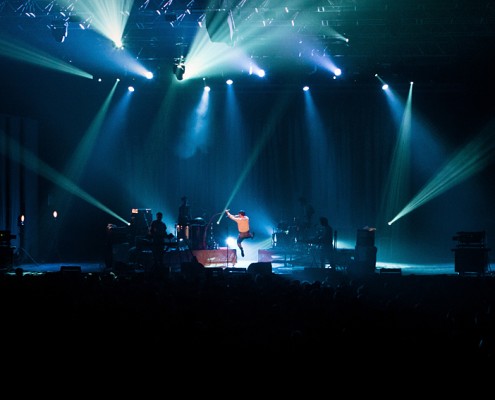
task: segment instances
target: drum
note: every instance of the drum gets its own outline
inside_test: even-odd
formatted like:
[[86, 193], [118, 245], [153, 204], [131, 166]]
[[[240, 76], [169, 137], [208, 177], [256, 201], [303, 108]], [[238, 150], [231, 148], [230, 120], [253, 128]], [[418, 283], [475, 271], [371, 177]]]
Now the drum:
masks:
[[201, 224], [192, 224], [189, 231], [190, 233], [190, 248], [193, 250], [203, 250], [206, 248], [205, 241], [205, 236], [206, 226]]
[[294, 244], [294, 237], [289, 231], [285, 230], [277, 230], [272, 236], [272, 243], [273, 247], [288, 247]]
[[176, 227], [176, 236], [178, 240], [184, 240], [188, 241], [190, 237], [190, 232], [189, 234], [190, 228], [190, 226], [188, 225], [181, 225], [177, 224]]

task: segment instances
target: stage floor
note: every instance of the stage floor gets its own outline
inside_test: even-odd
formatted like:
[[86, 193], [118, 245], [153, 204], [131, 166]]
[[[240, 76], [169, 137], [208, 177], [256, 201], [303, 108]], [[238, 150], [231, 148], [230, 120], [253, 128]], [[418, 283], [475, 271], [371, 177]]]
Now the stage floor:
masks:
[[[294, 276], [299, 279], [303, 271], [309, 271], [309, 275], [318, 277], [330, 271], [340, 271], [345, 274], [353, 271], [356, 265], [355, 261], [358, 256], [352, 249], [337, 249], [339, 261], [333, 270], [327, 264], [326, 268], [321, 268], [318, 255], [313, 249], [308, 250], [280, 248], [273, 247], [266, 241], [246, 241], [244, 245], [245, 257], [241, 257], [239, 250], [232, 248], [221, 248], [213, 250], [191, 250], [187, 248], [169, 249], [165, 254], [165, 263], [171, 272], [180, 271], [182, 263], [189, 263], [194, 255], [205, 268], [213, 268], [239, 272], [246, 270], [254, 263], [270, 263], [272, 272], [289, 276]], [[2, 270], [8, 273], [14, 273], [17, 268], [24, 273], [34, 274], [61, 271], [62, 267], [79, 267], [82, 273], [119, 272], [143, 272], [152, 262], [151, 252], [146, 251], [131, 255], [128, 248], [118, 246], [114, 248], [112, 264], [108, 266], [108, 260], [73, 260], [69, 259], [53, 260], [46, 262], [38, 262], [32, 259], [21, 260]], [[403, 262], [399, 263], [383, 261], [377, 256], [371, 263], [372, 273], [384, 274], [409, 275], [457, 275], [465, 273], [456, 271], [456, 263], [453, 256], [450, 262], [420, 264]], [[488, 263], [482, 273], [474, 272], [475, 275], [490, 275], [495, 273]]]
[[[99, 262], [87, 261], [62, 260], [57, 262], [41, 263], [26, 262], [15, 265], [6, 272], [14, 273], [16, 268], [20, 268], [25, 273], [38, 273], [57, 272], [61, 271], [62, 267], [80, 267], [82, 273], [96, 273], [107, 272], [112, 269], [118, 272], [124, 269], [138, 273], [144, 272], [143, 266], [123, 266], [123, 263], [117, 268], [113, 268], [109, 269], [103, 261]], [[390, 263], [377, 261], [375, 265], [375, 273], [385, 273], [407, 275], [460, 275], [455, 270], [454, 262], [448, 263], [422, 264], [398, 263]], [[296, 275], [303, 271], [330, 271], [330, 268], [323, 269], [313, 263], [295, 263], [276, 260], [271, 262], [272, 270], [273, 274]], [[210, 264], [204, 265], [205, 269], [212, 268], [218, 268], [241, 271], [247, 270], [250, 265], [258, 262], [258, 257], [250, 257], [247, 253], [245, 258], [237, 258], [234, 264], [226, 262], [215, 264]], [[171, 267], [171, 271], [180, 270], [180, 264], [175, 263]], [[490, 267], [486, 270], [486, 274], [494, 274]], [[337, 267], [337, 269], [345, 273], [347, 268]]]

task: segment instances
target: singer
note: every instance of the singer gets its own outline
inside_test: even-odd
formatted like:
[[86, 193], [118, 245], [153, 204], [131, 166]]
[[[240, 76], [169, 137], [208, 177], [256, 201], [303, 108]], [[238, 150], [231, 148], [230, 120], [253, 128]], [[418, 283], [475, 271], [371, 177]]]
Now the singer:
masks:
[[249, 218], [243, 210], [239, 211], [238, 215], [232, 215], [229, 209], [224, 211], [229, 218], [237, 223], [238, 233], [237, 244], [241, 252], [242, 257], [244, 257], [244, 250], [242, 244], [243, 240], [249, 238], [254, 239], [255, 233], [250, 231]]

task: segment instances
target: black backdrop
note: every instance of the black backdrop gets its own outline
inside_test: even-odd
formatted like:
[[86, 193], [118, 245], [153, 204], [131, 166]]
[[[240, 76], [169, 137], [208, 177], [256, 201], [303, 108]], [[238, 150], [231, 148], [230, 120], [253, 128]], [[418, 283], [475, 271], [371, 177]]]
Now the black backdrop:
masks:
[[[451, 259], [452, 235], [461, 230], [487, 230], [489, 241], [494, 228], [492, 154], [487, 167], [442, 193], [389, 227], [386, 223], [401, 210], [383, 208], [388, 189], [387, 180], [397, 139], [402, 111], [395, 115], [378, 83], [354, 84], [348, 81], [312, 85], [310, 109], [298, 84], [243, 79], [228, 89], [221, 81], [212, 81], [207, 110], [198, 111], [204, 82], [176, 82], [171, 74], [156, 82], [134, 82], [137, 90], [129, 96], [126, 81], [119, 83], [96, 132], [92, 132], [96, 118], [112, 88], [113, 80], [99, 82], [9, 62], [0, 81], [0, 113], [31, 118], [38, 122], [39, 159], [70, 179], [81, 189], [128, 222], [132, 208], [149, 208], [163, 211], [169, 228], [173, 229], [181, 196], [188, 195], [194, 217], [208, 218], [226, 208], [247, 210], [258, 234], [268, 237], [280, 220], [294, 220], [301, 214], [297, 198], [303, 195], [314, 205], [317, 216], [326, 215], [337, 231], [344, 247], [353, 246], [357, 229], [367, 226], [377, 227], [378, 259], [403, 261]], [[399, 194], [401, 208], [461, 149], [475, 139], [493, 117], [493, 103], [485, 100], [490, 94], [490, 85], [442, 84], [419, 82], [414, 85], [410, 147], [410, 165], [406, 183]], [[50, 213], [53, 206], [62, 211], [56, 227], [64, 258], [101, 258], [106, 223], [123, 224], [121, 220], [41, 176], [37, 195], [39, 207], [39, 242], [52, 242]], [[410, 82], [396, 82], [393, 89], [403, 102], [407, 96]], [[68, 175], [68, 166], [74, 163], [81, 170], [77, 177]], [[40, 257], [49, 245], [41, 244]], [[121, 99], [132, 96], [127, 104]], [[91, 145], [86, 141], [93, 133]]]

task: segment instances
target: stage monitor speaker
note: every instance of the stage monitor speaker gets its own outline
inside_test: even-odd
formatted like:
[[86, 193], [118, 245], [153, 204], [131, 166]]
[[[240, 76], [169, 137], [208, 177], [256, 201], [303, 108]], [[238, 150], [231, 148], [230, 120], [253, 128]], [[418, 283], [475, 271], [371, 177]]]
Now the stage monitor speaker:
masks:
[[64, 281], [68, 282], [72, 282], [76, 283], [81, 281], [82, 275], [82, 268], [79, 266], [61, 266], [60, 271], [62, 277]]
[[203, 264], [196, 262], [192, 261], [194, 262], [182, 262], [181, 265], [181, 272], [183, 275], [190, 276], [195, 276], [200, 274], [204, 272], [205, 268]]
[[248, 273], [266, 275], [270, 275], [272, 272], [272, 266], [271, 262], [259, 262], [255, 263], [252, 263], [248, 266], [247, 271]]
[[61, 266], [60, 268], [60, 272], [65, 273], [76, 273], [80, 274], [82, 271], [82, 270], [81, 266]]
[[398, 275], [396, 276], [402, 275], [402, 269], [400, 268], [380, 268], [379, 270], [379, 274], [382, 275]]

